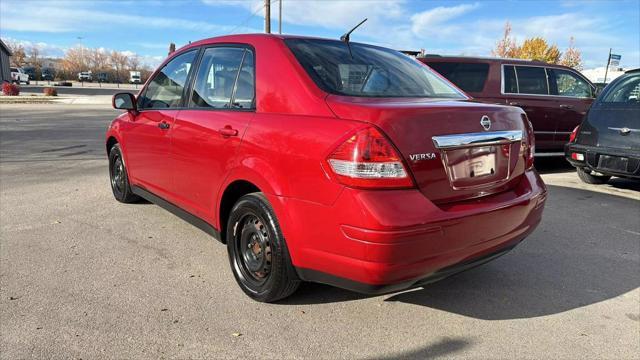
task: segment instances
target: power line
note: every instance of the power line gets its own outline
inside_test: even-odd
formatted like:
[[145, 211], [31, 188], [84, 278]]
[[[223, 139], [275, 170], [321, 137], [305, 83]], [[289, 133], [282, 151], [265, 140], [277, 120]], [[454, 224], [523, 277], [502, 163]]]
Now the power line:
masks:
[[[260, 6], [252, 13], [241, 23], [232, 29], [229, 33], [229, 34], [233, 34], [236, 30], [245, 26], [256, 14], [264, 9], [266, 5], [264, 2], [261, 6]], [[270, 0], [270, 4], [274, 2], [276, 0]]]

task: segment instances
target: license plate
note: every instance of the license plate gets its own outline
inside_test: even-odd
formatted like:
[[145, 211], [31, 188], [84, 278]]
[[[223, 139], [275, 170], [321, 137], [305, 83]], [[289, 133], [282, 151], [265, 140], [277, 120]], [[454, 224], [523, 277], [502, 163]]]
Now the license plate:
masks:
[[598, 168], [617, 171], [626, 172], [628, 163], [628, 158], [615, 156], [603, 155], [599, 156]]
[[509, 171], [510, 145], [491, 145], [456, 149], [452, 149], [445, 151], [446, 164], [450, 182], [453, 187], [457, 189], [479, 187], [483, 186], [507, 179], [509, 175]]

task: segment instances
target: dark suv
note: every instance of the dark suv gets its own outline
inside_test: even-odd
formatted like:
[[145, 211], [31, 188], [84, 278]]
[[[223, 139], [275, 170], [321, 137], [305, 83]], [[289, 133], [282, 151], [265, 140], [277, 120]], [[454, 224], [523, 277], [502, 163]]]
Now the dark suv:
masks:
[[496, 58], [452, 57], [433, 55], [418, 59], [431, 67], [477, 100], [490, 103], [505, 104], [521, 107], [526, 113], [534, 128], [537, 155], [564, 155], [563, 147], [573, 129], [581, 123], [596, 94], [596, 87], [580, 73], [568, 67], [535, 61]]

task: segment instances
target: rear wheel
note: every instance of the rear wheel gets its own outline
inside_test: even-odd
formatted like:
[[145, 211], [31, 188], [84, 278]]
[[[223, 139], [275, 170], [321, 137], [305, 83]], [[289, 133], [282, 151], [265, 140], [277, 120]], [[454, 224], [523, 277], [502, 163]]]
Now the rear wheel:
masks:
[[117, 200], [124, 203], [131, 203], [139, 201], [140, 198], [132, 192], [128, 179], [127, 172], [121, 150], [120, 145], [116, 143], [111, 148], [109, 154], [109, 162], [110, 182], [113, 194], [116, 199]]
[[593, 174], [591, 170], [583, 168], [577, 168], [578, 177], [584, 182], [588, 184], [604, 184], [608, 182], [611, 176], [607, 175], [599, 175]]
[[265, 196], [261, 193], [251, 193], [240, 198], [231, 211], [227, 227], [226, 237], [230, 264], [235, 278], [242, 290], [253, 299], [262, 302], [273, 302], [291, 295], [298, 287], [300, 282], [292, 265], [286, 244], [274, 212]]

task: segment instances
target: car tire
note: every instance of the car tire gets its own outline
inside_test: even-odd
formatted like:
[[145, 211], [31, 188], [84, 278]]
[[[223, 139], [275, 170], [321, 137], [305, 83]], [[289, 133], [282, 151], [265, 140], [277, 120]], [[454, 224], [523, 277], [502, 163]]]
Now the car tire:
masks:
[[289, 296], [295, 292], [301, 283], [292, 264], [285, 240], [274, 212], [270, 204], [263, 193], [251, 193], [240, 198], [232, 208], [229, 218], [226, 233], [228, 254], [232, 271], [237, 282], [243, 291], [254, 300], [261, 302], [274, 302]]
[[130, 186], [128, 175], [121, 149], [119, 144], [115, 143], [111, 148], [109, 152], [109, 166], [110, 182], [113, 194], [116, 200], [123, 203], [133, 203], [139, 201], [140, 197], [134, 194]]
[[588, 184], [592, 184], [599, 185], [607, 183], [611, 177], [612, 176], [606, 175], [593, 175], [590, 170], [583, 168], [577, 168], [578, 177], [584, 182]]

